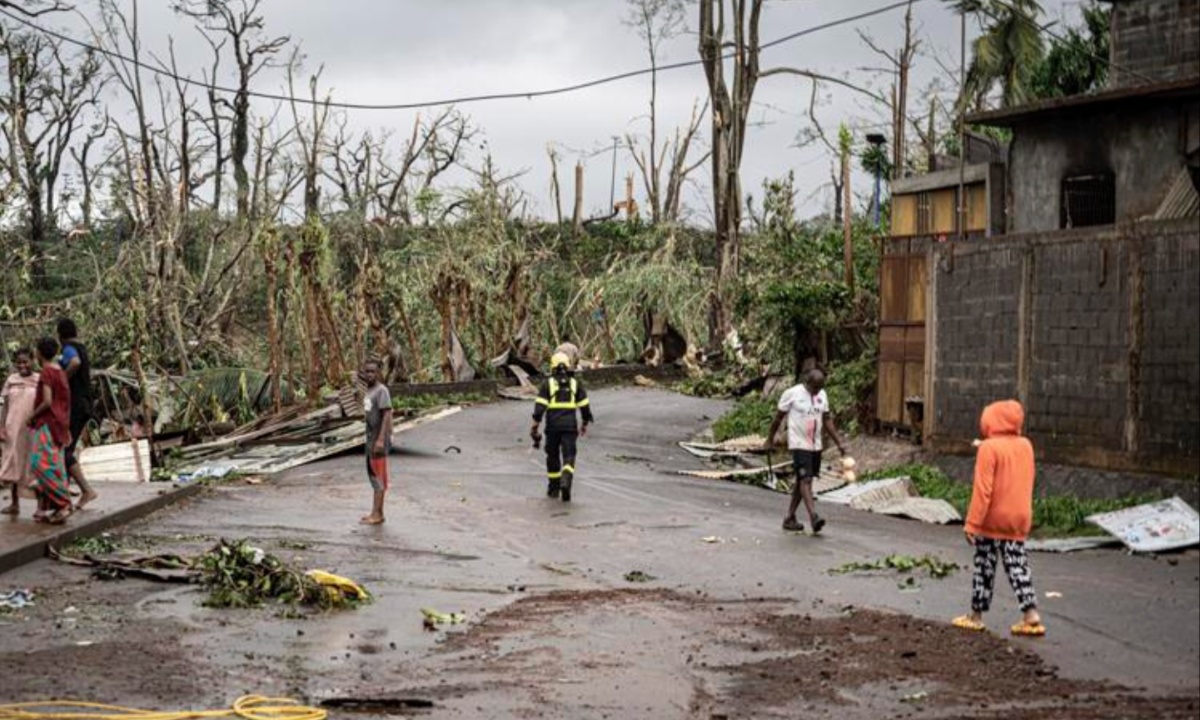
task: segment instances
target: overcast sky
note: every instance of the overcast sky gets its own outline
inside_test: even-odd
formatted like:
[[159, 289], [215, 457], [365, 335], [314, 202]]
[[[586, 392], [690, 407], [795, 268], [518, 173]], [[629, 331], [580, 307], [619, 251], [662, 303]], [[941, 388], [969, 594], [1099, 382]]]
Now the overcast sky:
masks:
[[[267, 33], [289, 35], [302, 46], [309, 70], [324, 65], [323, 79], [337, 101], [379, 103], [431, 101], [466, 95], [545, 89], [645, 67], [645, 49], [633, 29], [622, 23], [628, 12], [625, 0], [263, 0]], [[553, 97], [460, 105], [479, 127], [497, 163], [506, 170], [529, 170], [521, 181], [532, 200], [531, 212], [552, 215], [546, 145], [559, 145], [568, 171], [576, 157], [586, 163], [586, 207], [596, 213], [608, 204], [612, 153], [588, 156], [629, 132], [644, 132], [649, 76]], [[813, 215], [829, 206], [829, 159], [821, 146], [797, 148], [797, 138], [806, 125], [811, 84], [796, 77], [766, 77], [758, 85], [753, 116], [759, 123], [749, 134], [743, 168], [744, 189], [756, 195], [763, 179], [796, 173], [802, 215]], [[885, 63], [860, 40], [858, 30], [871, 35], [880, 46], [896, 49], [903, 40], [903, 9], [862, 21], [819, 32], [764, 51], [762, 67], [786, 65], [844, 77], [889, 93], [891, 79], [861, 70]], [[920, 0], [913, 9], [923, 46], [915, 64], [910, 114], [923, 114], [929, 100], [919, 91], [936, 77], [948, 78], [933, 56], [957, 66], [960, 21], [942, 0]], [[141, 0], [145, 44], [165, 58], [168, 35], [174, 38], [180, 70], [197, 78], [209, 61], [209, 51], [188, 20], [172, 13], [168, 0]], [[768, 0], [761, 24], [764, 41], [889, 4], [889, 0]], [[660, 75], [660, 121], [665, 128], [686, 123], [694, 103], [707, 93], [701, 67], [692, 67]], [[886, 121], [886, 116], [868, 100], [832, 85], [822, 85], [819, 118], [832, 129], [842, 119], [857, 124]], [[389, 128], [402, 138], [413, 123], [414, 111], [357, 111], [349, 113], [349, 123], [358, 128]], [[662, 62], [697, 59], [695, 35], [685, 33], [664, 47]], [[1048, 18], [1078, 22], [1077, 1], [1044, 0]], [[706, 191], [696, 187], [685, 199], [702, 221], [708, 218]], [[263, 75], [256, 89], [279, 91], [283, 85], [279, 75]], [[617, 161], [618, 179], [636, 168], [623, 151]], [[869, 178], [856, 176], [855, 192], [869, 193]], [[688, 28], [696, 27], [696, 5], [688, 5]], [[58, 27], [79, 28], [71, 20], [57, 20]], [[80, 0], [85, 13], [91, 0]]]

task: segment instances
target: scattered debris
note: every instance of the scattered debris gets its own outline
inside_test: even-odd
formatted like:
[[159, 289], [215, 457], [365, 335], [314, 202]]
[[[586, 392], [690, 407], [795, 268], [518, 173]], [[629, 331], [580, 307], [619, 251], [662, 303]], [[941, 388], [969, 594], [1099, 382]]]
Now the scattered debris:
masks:
[[917, 497], [913, 497], [884, 503], [873, 507], [863, 508], [875, 513], [887, 515], [905, 517], [927, 523], [943, 525], [962, 522], [962, 518], [959, 512], [948, 502], [941, 499]]
[[658, 578], [640, 570], [634, 570], [625, 574], [624, 578], [627, 582], [636, 583], [652, 582]]
[[305, 574], [324, 588], [329, 596], [330, 603], [334, 606], [350, 603], [358, 603], [370, 601], [370, 594], [358, 584], [347, 578], [320, 570], [310, 570]]
[[8, 611], [19, 610], [34, 605], [34, 592], [29, 589], [20, 589], [11, 591], [0, 593], [0, 611]]
[[[199, 558], [194, 564], [200, 570], [200, 582], [210, 593], [204, 604], [209, 607], [234, 608], [257, 607], [268, 601], [292, 604], [316, 605], [324, 609], [353, 606], [369, 600], [370, 596], [362, 588], [348, 580], [317, 571], [307, 574], [291, 568], [276, 557], [243, 541], [231, 542], [222, 539], [218, 544]], [[345, 583], [350, 583], [355, 590], [345, 592]], [[333, 581], [332, 588], [316, 578]]]
[[658, 387], [659, 383], [654, 380], [640, 374], [634, 377], [634, 384], [641, 387]]
[[[183, 466], [176, 475], [178, 481], [193, 481], [202, 477], [222, 477], [230, 472], [249, 474], [272, 474], [338, 454], [361, 446], [365, 441], [365, 425], [362, 420], [341, 417], [344, 409], [338, 405], [331, 405], [309, 412], [294, 408], [261, 418], [218, 440], [179, 449]], [[461, 407], [455, 406], [416, 417], [396, 425], [393, 430], [395, 435], [461, 412]]]
[[449, 613], [445, 613], [429, 608], [422, 608], [420, 612], [424, 615], [423, 625], [426, 630], [435, 631], [439, 625], [457, 625], [465, 622], [466, 617], [464, 612]]
[[724, 539], [719, 536], [707, 536], [702, 538], [702, 542], [710, 544], [716, 544], [723, 543]]
[[450, 445], [444, 449], [443, 453], [447, 454], [453, 451], [456, 454], [462, 454], [462, 450], [458, 446]]
[[1122, 544], [1119, 539], [1109, 536], [1100, 536], [1096, 537], [1038, 539], [1027, 540], [1026, 547], [1031, 552], [1067, 553], [1112, 546]]
[[145, 555], [135, 555], [117, 558], [97, 557], [97, 555], [109, 553], [113, 550], [100, 550], [94, 554], [90, 552], [80, 553], [72, 548], [62, 551], [52, 546], [48, 551], [48, 555], [51, 559], [68, 564], [93, 568], [92, 576], [100, 580], [121, 580], [131, 576], [160, 582], [189, 583], [194, 581], [196, 574], [192, 561], [173, 554]]
[[1061, 599], [1064, 595], [1060, 592], [1054, 591], [1049, 591], [1044, 594], [1049, 599]]
[[929, 698], [929, 693], [925, 691], [919, 691], [903, 696], [901, 699], [902, 702], [911, 703], [915, 703], [923, 701]]
[[77, 538], [64, 552], [73, 556], [96, 555], [106, 555], [115, 552], [120, 548], [120, 544], [114, 539], [110, 533], [103, 533], [96, 536]]
[[915, 485], [909, 477], [898, 477], [851, 484], [821, 496], [822, 501], [847, 505], [853, 508], [881, 514], [907, 517], [929, 523], [942, 524], [961, 522], [961, 515], [950, 503], [941, 499], [920, 497]]
[[84, 473], [91, 481], [112, 482], [145, 482], [150, 480], [152, 469], [152, 448], [148, 441], [134, 437], [128, 441], [86, 447], [79, 451], [79, 462]]
[[776, 464], [770, 467], [759, 467], [743, 469], [714, 470], [710, 471], [677, 471], [681, 475], [705, 479], [720, 480], [736, 480], [764, 476], [770, 471], [777, 472], [787, 470], [792, 466], [790, 462]]
[[895, 571], [899, 573], [909, 573], [917, 569], [923, 568], [927, 570], [929, 577], [939, 579], [947, 577], [961, 568], [957, 564], [944, 561], [934, 555], [925, 555], [919, 558], [910, 555], [894, 554], [873, 562], [851, 562], [830, 570], [830, 574], [844, 574], [879, 571]]
[[1153, 553], [1184, 548], [1200, 544], [1200, 517], [1194, 509], [1178, 496], [1169, 499], [1087, 517], [1087, 521], [1100, 527], [1120, 540], [1133, 552]]

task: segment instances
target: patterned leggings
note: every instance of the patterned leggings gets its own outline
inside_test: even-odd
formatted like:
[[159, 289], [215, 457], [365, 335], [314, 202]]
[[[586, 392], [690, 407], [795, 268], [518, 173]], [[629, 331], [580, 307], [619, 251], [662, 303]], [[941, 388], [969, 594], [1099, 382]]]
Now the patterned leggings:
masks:
[[1018, 541], [999, 540], [978, 536], [975, 541], [974, 572], [972, 586], [972, 610], [981, 613], [986, 612], [990, 609], [997, 570], [997, 555], [1001, 556], [1010, 583], [1017, 596], [1021, 611], [1024, 612], [1036, 608], [1036, 593], [1034, 589], [1024, 542]]

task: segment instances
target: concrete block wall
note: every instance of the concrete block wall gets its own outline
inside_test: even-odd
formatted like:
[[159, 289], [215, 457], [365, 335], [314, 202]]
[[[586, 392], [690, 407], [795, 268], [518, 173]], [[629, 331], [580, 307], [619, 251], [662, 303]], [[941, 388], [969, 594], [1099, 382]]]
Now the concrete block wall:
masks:
[[936, 400], [935, 425], [976, 437], [980, 409], [993, 399], [1013, 396], [1017, 380], [1018, 338], [1022, 260], [1020, 247], [997, 247], [994, 252], [954, 255], [944, 253], [939, 256], [939, 266], [930, 271], [938, 273], [935, 295], [937, 326], [933, 396]]
[[1110, 56], [1112, 63], [1109, 86], [1113, 88], [1154, 82], [1181, 80], [1200, 75], [1200, 0], [1121, 0], [1113, 3], [1113, 13]]
[[1143, 339], [1139, 360], [1139, 385], [1140, 415], [1143, 421], [1138, 439], [1140, 453], [1149, 457], [1187, 457], [1195, 461], [1198, 455], [1197, 438], [1200, 433], [1200, 390], [1196, 387], [1200, 373], [1200, 228], [1194, 225], [1190, 229], [1182, 228], [1175, 233], [1145, 237], [1142, 259], [1144, 292], [1143, 311]]
[[1027, 430], [1042, 460], [1114, 470], [1143, 470], [1190, 477], [1200, 474], [1200, 226], [1192, 219], [1007, 237], [974, 243], [949, 243], [933, 248], [933, 312], [932, 419], [927, 431], [933, 448], [962, 452], [977, 434], [978, 415], [987, 402], [1016, 396], [1027, 407]]
[[1034, 247], [1032, 252], [1031, 331], [1030, 365], [1027, 394], [1028, 432], [1051, 439], [1056, 445], [1075, 448], [1100, 447], [1125, 448], [1126, 410], [1129, 382], [1129, 354], [1128, 325], [1130, 301], [1127, 264], [1120, 241], [1113, 239], [1099, 239]]

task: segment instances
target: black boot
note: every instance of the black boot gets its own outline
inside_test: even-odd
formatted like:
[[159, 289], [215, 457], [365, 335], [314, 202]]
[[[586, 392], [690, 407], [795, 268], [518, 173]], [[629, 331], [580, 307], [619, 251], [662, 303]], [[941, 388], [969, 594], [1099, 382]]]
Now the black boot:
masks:
[[548, 485], [547, 496], [553, 499], [557, 499], [560, 494], [561, 484], [559, 479], [550, 479]]
[[564, 471], [561, 486], [561, 500], [565, 503], [571, 501], [571, 493], [573, 477], [573, 473]]

